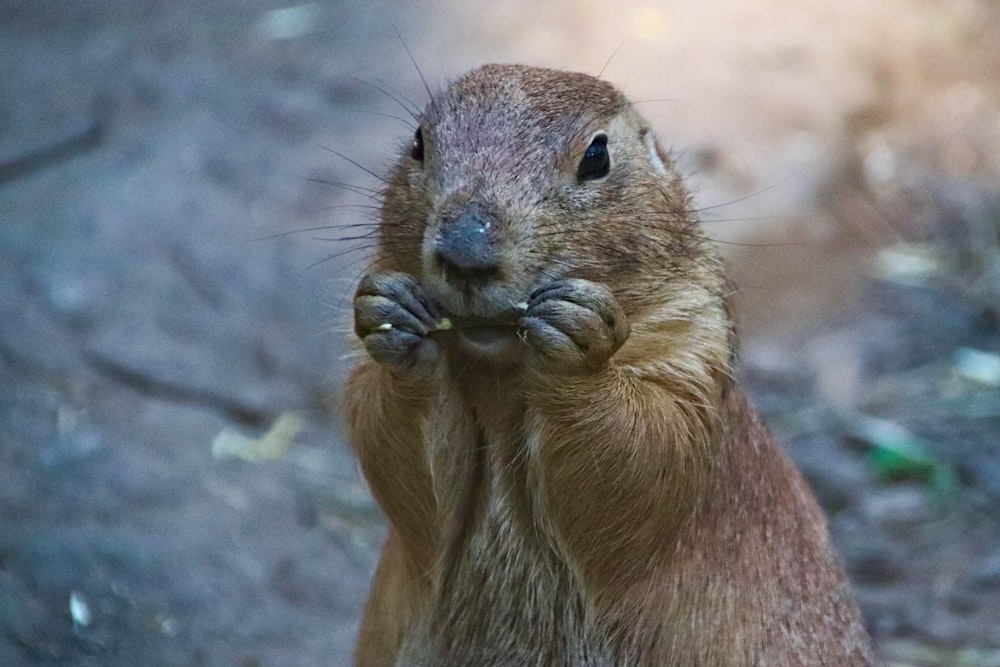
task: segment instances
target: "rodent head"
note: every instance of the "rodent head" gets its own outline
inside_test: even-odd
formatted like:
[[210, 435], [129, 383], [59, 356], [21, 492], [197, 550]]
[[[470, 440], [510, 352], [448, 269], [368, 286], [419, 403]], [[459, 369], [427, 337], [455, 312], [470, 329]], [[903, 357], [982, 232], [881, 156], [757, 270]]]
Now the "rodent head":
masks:
[[679, 176], [647, 125], [624, 96], [610, 84], [589, 75], [515, 65], [486, 65], [466, 74], [429, 101], [414, 137], [391, 174], [383, 203], [377, 265], [411, 273], [452, 315], [489, 322], [509, 313], [535, 289], [557, 278], [578, 277], [606, 284], [629, 312], [663, 299], [655, 285], [690, 270], [685, 260], [697, 261], [701, 236], [691, 232], [695, 223]]

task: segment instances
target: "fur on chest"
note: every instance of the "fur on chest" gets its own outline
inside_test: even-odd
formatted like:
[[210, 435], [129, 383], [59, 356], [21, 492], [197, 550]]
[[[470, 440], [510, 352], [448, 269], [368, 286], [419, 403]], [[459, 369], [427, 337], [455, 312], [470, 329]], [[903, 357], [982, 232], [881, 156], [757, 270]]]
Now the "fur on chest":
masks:
[[545, 546], [518, 526], [503, 498], [498, 496], [487, 499], [484, 513], [460, 546], [454, 544], [451, 555], [443, 553], [436, 569], [436, 584], [424, 620], [411, 636], [406, 659], [399, 665], [475, 665], [485, 667], [517, 665], [547, 667], [594, 667], [615, 664], [588, 608], [584, 593], [567, 565]]

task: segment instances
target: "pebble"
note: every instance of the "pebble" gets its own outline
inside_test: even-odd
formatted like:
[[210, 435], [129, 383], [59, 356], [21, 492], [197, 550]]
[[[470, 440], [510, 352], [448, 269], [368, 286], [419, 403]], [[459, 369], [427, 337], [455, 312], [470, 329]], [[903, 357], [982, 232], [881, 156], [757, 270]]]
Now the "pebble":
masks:
[[93, 321], [100, 311], [99, 307], [108, 290], [106, 279], [94, 270], [83, 267], [64, 267], [55, 271], [45, 278], [45, 295], [50, 306], [56, 313], [72, 321], [76, 324], [85, 325]]
[[905, 485], [892, 487], [875, 491], [864, 498], [861, 504], [861, 512], [873, 523], [901, 527], [912, 526], [927, 520], [931, 512], [931, 504], [926, 492], [920, 487], [913, 485]]
[[1000, 551], [982, 561], [974, 571], [970, 578], [970, 584], [976, 588], [983, 587], [996, 588], [1000, 588]]

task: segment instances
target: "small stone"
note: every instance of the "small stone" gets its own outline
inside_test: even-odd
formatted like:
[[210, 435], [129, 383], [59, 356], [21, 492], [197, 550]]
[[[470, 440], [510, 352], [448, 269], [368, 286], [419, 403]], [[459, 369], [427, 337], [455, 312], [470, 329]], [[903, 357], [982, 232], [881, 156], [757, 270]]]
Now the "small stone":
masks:
[[91, 321], [98, 312], [100, 303], [108, 291], [106, 279], [88, 267], [66, 267], [58, 270], [48, 277], [45, 286], [45, 294], [49, 304], [56, 313], [80, 324], [85, 324]]
[[92, 620], [92, 615], [89, 606], [82, 594], [77, 591], [71, 591], [69, 599], [69, 609], [74, 625], [85, 626], [89, 626]]
[[861, 505], [862, 513], [872, 522], [886, 525], [903, 526], [911, 526], [922, 522], [927, 519], [931, 511], [931, 504], [926, 494], [922, 488], [911, 485], [893, 487], [875, 492], [864, 499]]
[[40, 462], [45, 469], [52, 470], [93, 457], [102, 451], [104, 447], [104, 439], [101, 433], [91, 426], [83, 425], [58, 435], [51, 444], [40, 451], [38, 455]]
[[315, 30], [315, 26], [318, 15], [318, 6], [313, 2], [299, 5], [287, 7], [266, 12], [258, 20], [256, 28], [257, 34], [260, 39], [265, 41], [290, 40], [298, 38]]
[[976, 588], [983, 587], [996, 588], [1000, 588], [1000, 552], [998, 554], [991, 556], [982, 561], [972, 574], [970, 578], [970, 584]]
[[167, 612], [157, 613], [154, 619], [154, 623], [161, 634], [167, 637], [173, 637], [177, 636], [179, 629], [177, 619]]

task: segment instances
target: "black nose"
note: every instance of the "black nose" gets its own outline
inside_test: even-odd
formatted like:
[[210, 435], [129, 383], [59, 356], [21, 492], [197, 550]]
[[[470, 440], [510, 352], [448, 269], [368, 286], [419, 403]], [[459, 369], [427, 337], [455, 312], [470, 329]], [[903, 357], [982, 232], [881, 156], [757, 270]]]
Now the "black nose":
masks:
[[484, 281], [494, 276], [500, 269], [500, 259], [496, 239], [496, 218], [478, 204], [472, 204], [463, 209], [456, 217], [444, 219], [435, 245], [435, 258], [445, 271], [449, 278], [465, 281]]

